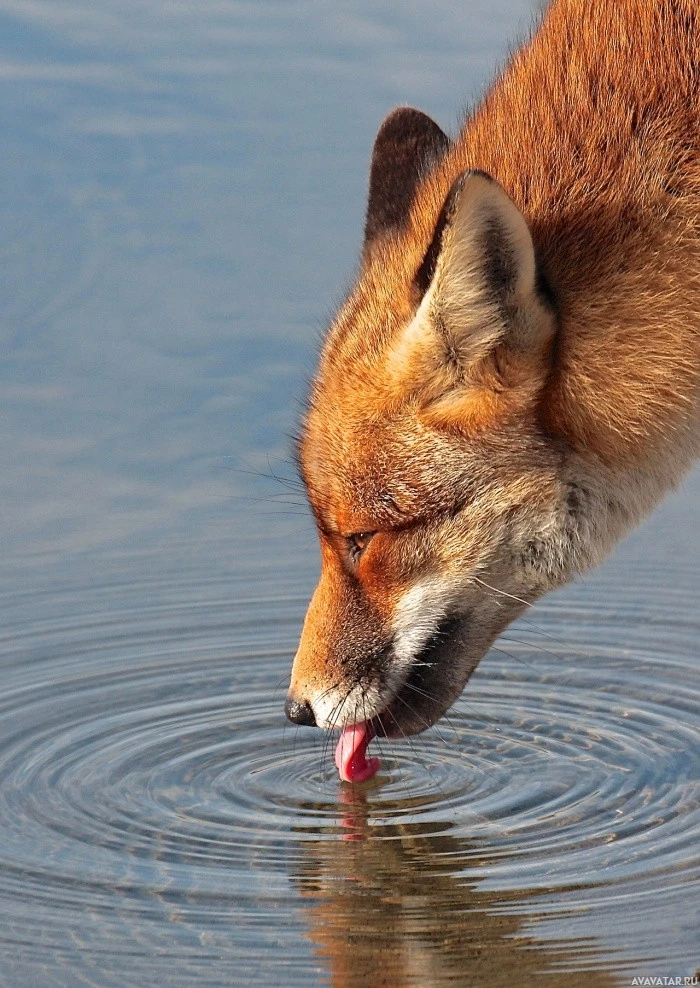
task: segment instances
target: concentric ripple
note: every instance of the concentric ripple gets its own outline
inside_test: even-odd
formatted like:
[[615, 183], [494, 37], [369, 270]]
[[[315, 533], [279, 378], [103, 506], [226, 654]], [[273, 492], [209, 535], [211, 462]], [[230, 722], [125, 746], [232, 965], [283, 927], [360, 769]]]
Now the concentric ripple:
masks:
[[[340, 961], [335, 945], [364, 922], [346, 891], [362, 887], [369, 906], [392, 892], [424, 940], [456, 916], [511, 915], [515, 931], [564, 944], [586, 938], [603, 962], [616, 948], [610, 925], [625, 932], [620, 971], [636, 957], [657, 968], [667, 962], [670, 935], [681, 974], [692, 966], [694, 942], [689, 920], [700, 889], [698, 618], [681, 591], [668, 588], [659, 606], [660, 578], [639, 574], [628, 594], [615, 587], [578, 588], [540, 607], [510, 631], [479, 669], [460, 703], [435, 729], [409, 743], [379, 743], [383, 769], [371, 783], [355, 788], [338, 784], [332, 762], [332, 737], [286, 725], [281, 711], [289, 660], [306, 599], [278, 578], [273, 588], [202, 580], [78, 587], [59, 592], [4, 595], [0, 716], [0, 951], [13, 971], [53, 984], [74, 983], [75, 971], [98, 966], [98, 984], [121, 984], [126, 972], [143, 984], [156, 983], [164, 954], [178, 965], [172, 983], [235, 983], [274, 969], [283, 956], [287, 983], [305, 982], [317, 970], [319, 945], [333, 976]], [[590, 947], [567, 956], [569, 966], [590, 964]], [[414, 884], [426, 874], [436, 879], [432, 891]], [[384, 932], [394, 946], [401, 939], [391, 923]]]

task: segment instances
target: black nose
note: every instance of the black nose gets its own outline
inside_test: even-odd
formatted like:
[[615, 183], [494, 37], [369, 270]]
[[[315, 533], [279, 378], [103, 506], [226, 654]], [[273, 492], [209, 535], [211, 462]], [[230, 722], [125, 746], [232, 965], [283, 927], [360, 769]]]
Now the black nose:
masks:
[[305, 701], [300, 702], [295, 700], [291, 697], [288, 697], [285, 704], [285, 713], [288, 719], [297, 724], [307, 726], [316, 726], [316, 722], [313, 710], [310, 704]]

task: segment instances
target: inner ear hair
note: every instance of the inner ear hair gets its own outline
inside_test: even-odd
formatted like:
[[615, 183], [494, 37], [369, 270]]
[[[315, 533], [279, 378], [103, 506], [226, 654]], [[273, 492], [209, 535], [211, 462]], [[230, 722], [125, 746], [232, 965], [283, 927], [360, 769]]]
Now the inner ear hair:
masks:
[[547, 372], [556, 325], [555, 312], [543, 294], [537, 268], [533, 241], [525, 218], [500, 184], [483, 172], [468, 171], [458, 176], [443, 204], [431, 242], [414, 277], [416, 295], [420, 292], [414, 317], [394, 341], [388, 358], [395, 378], [405, 391], [406, 381], [417, 401], [446, 421], [463, 424], [485, 414], [487, 407], [496, 412], [495, 396], [499, 393], [524, 397], [535, 395]]
[[483, 172], [471, 171], [462, 174], [453, 185], [437, 224], [434, 240], [417, 275], [424, 285], [430, 279], [426, 297], [433, 321], [451, 340], [451, 349], [465, 368], [494, 354], [497, 349], [534, 356], [551, 337], [554, 326], [552, 313], [539, 288], [535, 250], [527, 221], [500, 184]]
[[425, 295], [433, 279], [443, 244], [443, 238], [446, 228], [453, 222], [457, 206], [459, 195], [466, 179], [471, 176], [478, 176], [490, 182], [494, 181], [489, 174], [480, 170], [472, 170], [461, 174], [453, 184], [440, 212], [430, 244], [414, 279], [421, 298]]

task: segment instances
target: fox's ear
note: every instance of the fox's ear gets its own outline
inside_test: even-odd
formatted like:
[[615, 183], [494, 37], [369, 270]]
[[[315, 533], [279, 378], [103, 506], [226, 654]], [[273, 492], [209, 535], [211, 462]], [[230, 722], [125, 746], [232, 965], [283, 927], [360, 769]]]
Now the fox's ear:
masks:
[[423, 296], [418, 312], [394, 350], [395, 367], [406, 385], [406, 375], [413, 379], [413, 387], [428, 400], [449, 396], [445, 393], [475, 381], [500, 391], [527, 381], [534, 368], [542, 365], [554, 333], [555, 321], [551, 300], [538, 272], [535, 250], [526, 220], [498, 182], [481, 171], [464, 172], [455, 182], [444, 205], [431, 245], [415, 278], [418, 289]]
[[374, 144], [370, 174], [368, 203], [365, 224], [365, 251], [374, 239], [392, 227], [401, 227], [407, 221], [416, 187], [427, 171], [449, 148], [449, 139], [435, 122], [424, 113], [409, 107], [401, 107], [394, 110], [386, 117], [379, 130]]
[[433, 241], [417, 277], [419, 284], [427, 293], [431, 317], [448, 337], [454, 358], [465, 368], [488, 355], [496, 345], [503, 344], [515, 351], [529, 352], [540, 347], [544, 336], [549, 338], [552, 331], [551, 319], [544, 318], [547, 302], [539, 285], [535, 249], [526, 220], [499, 183], [483, 172], [474, 171], [462, 174], [454, 184], [446, 201]]

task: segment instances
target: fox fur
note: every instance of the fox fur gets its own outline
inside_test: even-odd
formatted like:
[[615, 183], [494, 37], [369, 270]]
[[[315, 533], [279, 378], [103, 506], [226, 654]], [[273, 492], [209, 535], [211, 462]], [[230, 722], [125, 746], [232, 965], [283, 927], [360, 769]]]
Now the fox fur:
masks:
[[529, 603], [595, 564], [680, 480], [698, 454], [700, 415], [700, 7], [695, 0], [554, 0], [528, 43], [517, 52], [454, 141], [420, 111], [400, 107], [380, 127], [373, 153], [364, 243], [357, 282], [327, 334], [299, 440], [299, 462], [320, 536], [322, 569], [295, 659], [287, 709], [292, 719], [331, 728], [370, 720], [378, 733], [395, 736], [421, 732], [450, 706], [495, 638]]

